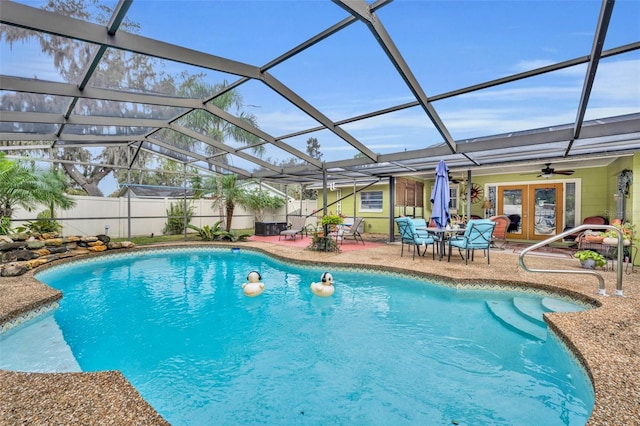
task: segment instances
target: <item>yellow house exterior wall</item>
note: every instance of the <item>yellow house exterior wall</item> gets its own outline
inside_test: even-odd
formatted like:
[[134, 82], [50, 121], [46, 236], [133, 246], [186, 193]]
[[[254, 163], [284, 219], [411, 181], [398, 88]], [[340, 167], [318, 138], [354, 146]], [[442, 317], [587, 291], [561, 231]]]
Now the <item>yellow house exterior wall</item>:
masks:
[[[581, 192], [580, 217], [575, 219], [580, 222], [586, 217], [596, 215], [607, 216], [612, 220], [616, 214], [616, 201], [613, 195], [617, 190], [617, 175], [624, 169], [631, 169], [634, 173], [633, 179], [637, 182], [640, 177], [640, 151], [632, 156], [621, 157], [606, 167], [602, 167], [583, 169], [576, 169], [570, 179], [579, 179], [581, 183]], [[383, 212], [359, 212], [359, 192], [356, 197], [350, 196], [342, 200], [340, 211], [335, 204], [327, 209], [332, 212], [352, 216], [354, 211], [354, 200], [357, 204], [356, 215], [365, 217], [365, 232], [388, 234], [389, 230], [389, 214], [391, 206], [388, 182], [372, 186], [366, 190], [381, 190], [383, 194]], [[486, 184], [501, 184], [537, 181], [543, 182], [542, 178], [537, 180], [535, 173], [529, 174], [513, 174], [478, 176], [472, 176], [472, 181], [478, 184], [484, 188]], [[630, 192], [626, 206], [626, 218], [633, 223], [640, 224], [640, 202], [633, 202], [640, 199], [640, 184], [631, 184]], [[430, 216], [430, 193], [434, 180], [424, 180], [425, 219]], [[483, 217], [482, 201], [471, 205], [471, 214]], [[353, 192], [353, 187], [343, 187], [339, 189], [343, 197]], [[336, 200], [336, 191], [328, 191], [328, 204]], [[322, 195], [318, 199], [318, 210], [322, 209]], [[635, 243], [640, 244], [637, 237]]]

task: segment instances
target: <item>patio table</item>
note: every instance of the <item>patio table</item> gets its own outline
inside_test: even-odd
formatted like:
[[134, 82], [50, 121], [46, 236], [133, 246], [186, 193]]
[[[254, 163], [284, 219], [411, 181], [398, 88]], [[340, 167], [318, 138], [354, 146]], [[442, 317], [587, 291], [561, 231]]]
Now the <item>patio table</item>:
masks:
[[446, 247], [445, 241], [453, 235], [457, 235], [464, 234], [465, 230], [464, 228], [452, 229], [441, 228], [433, 227], [421, 228], [427, 231], [438, 235], [440, 243], [439, 260], [441, 261], [444, 255]]

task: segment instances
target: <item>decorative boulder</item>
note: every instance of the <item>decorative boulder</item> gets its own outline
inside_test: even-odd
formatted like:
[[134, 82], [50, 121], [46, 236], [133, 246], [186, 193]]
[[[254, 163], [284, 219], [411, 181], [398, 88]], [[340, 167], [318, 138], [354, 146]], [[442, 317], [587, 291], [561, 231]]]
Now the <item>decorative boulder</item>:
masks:
[[63, 241], [62, 238], [55, 238], [53, 239], [49, 239], [45, 240], [45, 245], [48, 246], [61, 246], [63, 245]]
[[98, 240], [106, 244], [110, 242], [111, 238], [108, 235], [102, 234], [98, 235], [97, 236]]
[[27, 243], [24, 241], [15, 241], [17, 242], [13, 242], [4, 244], [0, 244], [0, 251], [10, 251], [18, 249], [22, 249], [26, 247]]
[[27, 248], [31, 250], [36, 250], [44, 247], [45, 246], [45, 242], [40, 240], [35, 240], [31, 241], [28, 241], [27, 244]]
[[0, 271], [0, 276], [5, 277], [13, 277], [23, 275], [27, 271], [27, 267], [25, 265], [13, 263], [11, 263], [4, 266]]
[[26, 263], [29, 269], [32, 269], [43, 264], [47, 263], [49, 261], [45, 258], [38, 258], [27, 261]]

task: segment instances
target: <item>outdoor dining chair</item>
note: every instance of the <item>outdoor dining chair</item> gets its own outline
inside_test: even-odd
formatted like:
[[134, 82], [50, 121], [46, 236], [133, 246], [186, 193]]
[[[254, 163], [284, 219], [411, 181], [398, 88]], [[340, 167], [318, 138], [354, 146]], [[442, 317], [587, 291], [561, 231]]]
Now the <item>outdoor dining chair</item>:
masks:
[[426, 233], [419, 233], [416, 229], [415, 223], [409, 217], [400, 217], [395, 219], [400, 235], [402, 245], [401, 250], [401, 257], [403, 256], [404, 244], [408, 245], [409, 249], [413, 248], [413, 259], [415, 259], [415, 254], [417, 250], [419, 257], [420, 255], [420, 248], [424, 248], [423, 257], [426, 253], [429, 245], [433, 246], [432, 254], [435, 261], [435, 240]]
[[[465, 264], [468, 264], [468, 260], [470, 255], [473, 262], [475, 250], [486, 250], [488, 263], [490, 266], [490, 250], [492, 237], [496, 222], [488, 219], [481, 219], [475, 220], [471, 219], [467, 224], [463, 235], [456, 237], [451, 237], [449, 240], [448, 261], [450, 261], [452, 248], [457, 247], [461, 256], [465, 259]], [[461, 255], [464, 248], [466, 256]]]

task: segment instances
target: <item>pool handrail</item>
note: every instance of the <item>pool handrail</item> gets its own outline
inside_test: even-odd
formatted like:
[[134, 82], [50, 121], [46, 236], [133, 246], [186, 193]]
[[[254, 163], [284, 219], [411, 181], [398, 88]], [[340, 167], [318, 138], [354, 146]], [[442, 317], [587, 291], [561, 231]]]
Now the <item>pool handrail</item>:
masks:
[[524, 249], [519, 256], [519, 263], [522, 269], [528, 272], [551, 273], [584, 274], [595, 275], [599, 282], [599, 287], [598, 294], [604, 296], [608, 296], [606, 293], [604, 279], [598, 272], [589, 270], [579, 270], [573, 271], [565, 270], [543, 269], [536, 269], [528, 268], [524, 262], [524, 258], [529, 252], [537, 249], [557, 240], [583, 230], [603, 229], [616, 231], [618, 235], [617, 266], [617, 280], [615, 294], [617, 296], [624, 297], [622, 286], [622, 269], [624, 249], [623, 234], [621, 230], [611, 225], [605, 225], [583, 224], [560, 233]]

